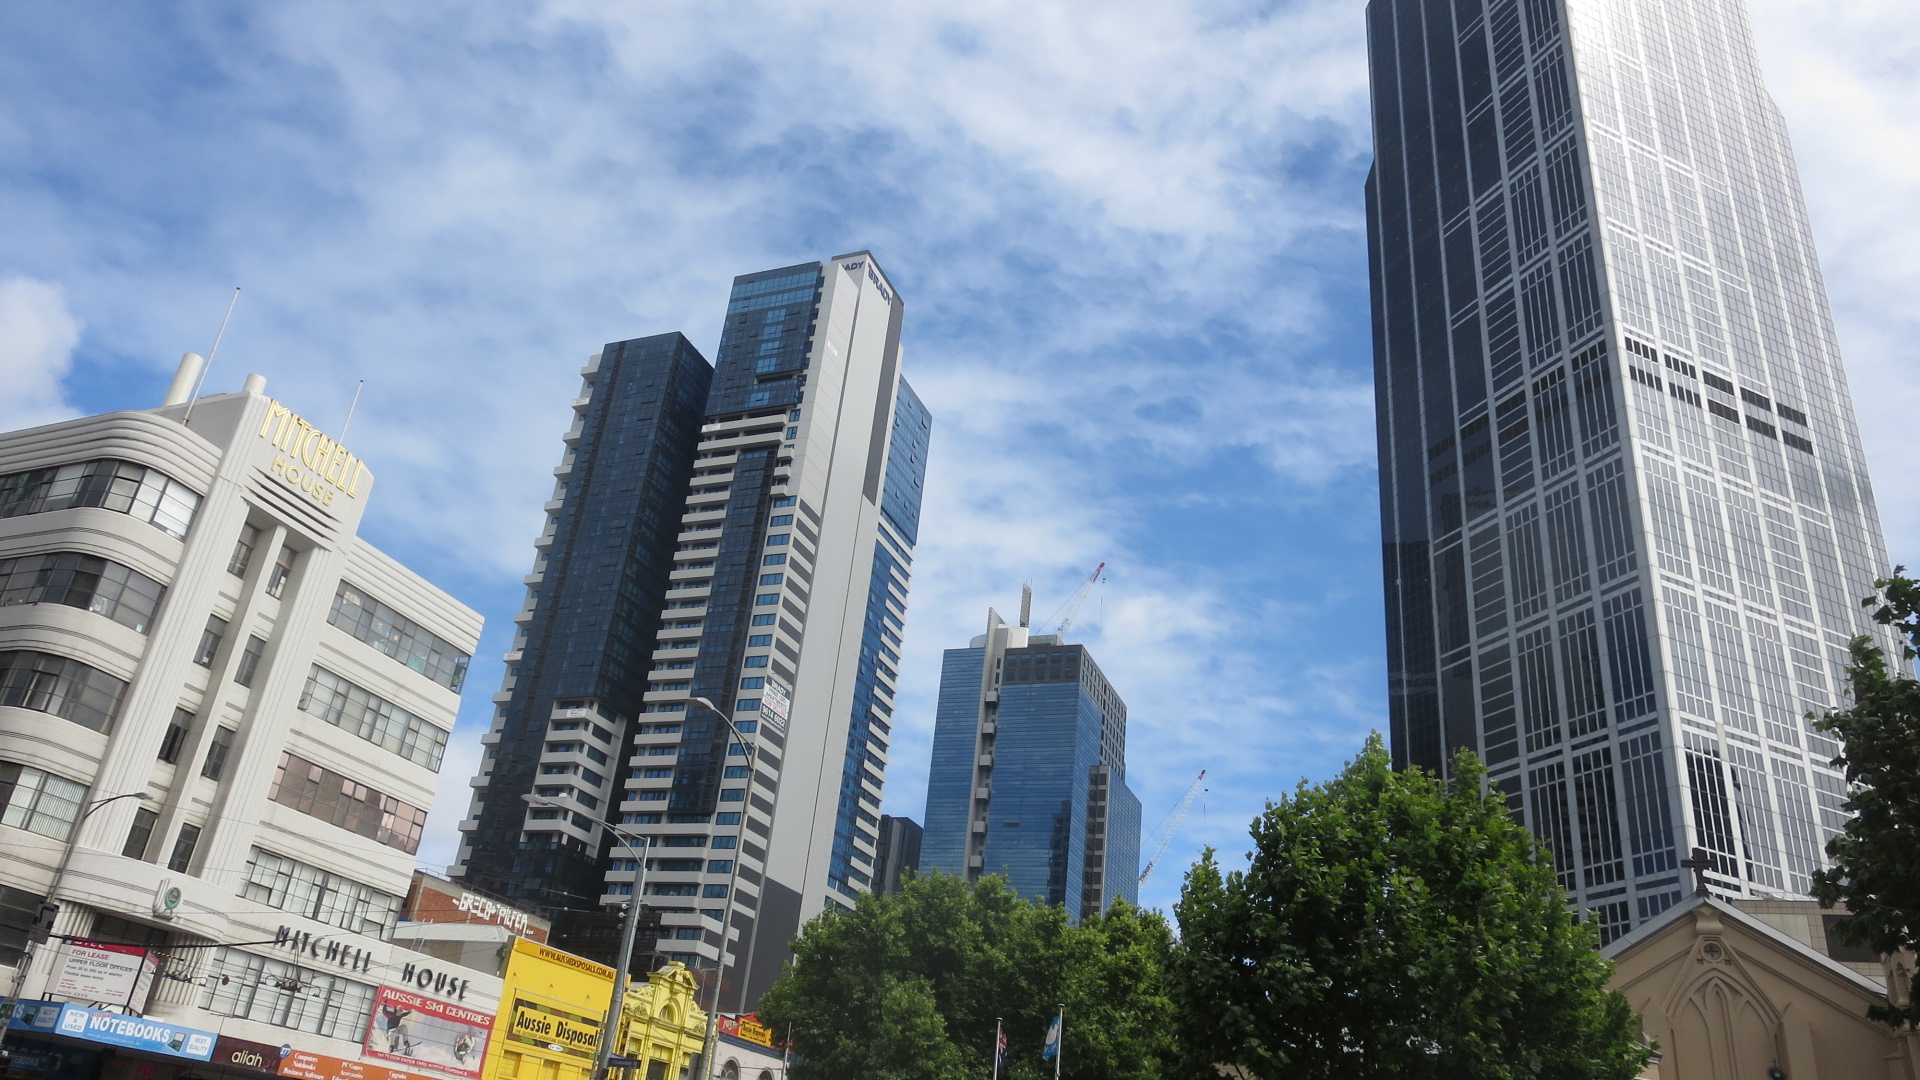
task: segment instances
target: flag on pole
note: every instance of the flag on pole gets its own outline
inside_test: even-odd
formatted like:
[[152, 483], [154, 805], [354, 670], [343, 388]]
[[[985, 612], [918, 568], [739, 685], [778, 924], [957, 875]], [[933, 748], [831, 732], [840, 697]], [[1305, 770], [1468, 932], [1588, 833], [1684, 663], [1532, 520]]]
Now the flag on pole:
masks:
[[1063, 1021], [1063, 1011], [1051, 1023], [1047, 1031], [1042, 1053], [1042, 1061], [1052, 1060], [1060, 1053]]
[[993, 1077], [997, 1080], [1004, 1066], [1008, 1048], [1008, 1041], [1004, 1033], [1000, 1019], [996, 1018], [996, 1042], [994, 1054]]

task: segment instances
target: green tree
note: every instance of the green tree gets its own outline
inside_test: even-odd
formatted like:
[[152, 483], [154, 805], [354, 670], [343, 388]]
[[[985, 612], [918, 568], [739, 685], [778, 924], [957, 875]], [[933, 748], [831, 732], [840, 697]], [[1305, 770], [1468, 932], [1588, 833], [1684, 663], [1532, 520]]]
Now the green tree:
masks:
[[1162, 917], [1117, 902], [1109, 912], [1071, 926], [1062, 910], [1021, 899], [997, 876], [970, 883], [958, 877], [936, 874], [909, 880], [899, 894], [861, 897], [854, 912], [828, 911], [805, 926], [786, 974], [762, 997], [758, 1013], [805, 1059], [793, 1069], [793, 1080], [975, 1080], [989, 1076], [996, 1017], [1001, 1018], [1010, 1045], [1004, 1080], [1041, 1080], [1054, 1072], [1038, 1058], [1044, 1034], [1060, 1003], [1068, 1010], [1063, 1077], [1087, 1080], [1156, 1080], [1171, 1049], [1172, 1012], [1164, 984], [1172, 934]]
[[1631, 1078], [1649, 1056], [1637, 1039], [1637, 1022], [1623, 996], [1606, 988], [1611, 965], [1598, 954], [1594, 930], [1573, 921], [1547, 854], [1484, 786], [1484, 770], [1470, 753], [1456, 758], [1450, 783], [1417, 769], [1398, 772], [1375, 734], [1339, 777], [1322, 785], [1305, 784], [1254, 821], [1249, 868], [1223, 875], [1210, 849], [1187, 877], [1177, 912], [1181, 935], [1172, 982], [1189, 1077], [1212, 1076], [1216, 1062], [1267, 1080], [1579, 1078]]
[[[1903, 576], [1905, 567], [1896, 567], [1893, 577], [1875, 582], [1880, 593], [1864, 602], [1877, 608], [1875, 619], [1896, 629], [1903, 639], [1901, 662], [1892, 663], [1867, 635], [1853, 639], [1849, 676], [1851, 707], [1822, 717], [1817, 726], [1839, 737], [1844, 748], [1833, 764], [1844, 769], [1853, 791], [1843, 807], [1852, 815], [1843, 832], [1826, 845], [1833, 869], [1816, 873], [1812, 892], [1826, 907], [1844, 904], [1848, 911], [1832, 929], [1843, 941], [1887, 953], [1920, 949], [1920, 684], [1905, 671], [1920, 641], [1920, 583]], [[1872, 1008], [1870, 1016], [1895, 1027], [1920, 1027], [1920, 1003], [1914, 1002], [1910, 984], [1893, 995], [1894, 1004]]]

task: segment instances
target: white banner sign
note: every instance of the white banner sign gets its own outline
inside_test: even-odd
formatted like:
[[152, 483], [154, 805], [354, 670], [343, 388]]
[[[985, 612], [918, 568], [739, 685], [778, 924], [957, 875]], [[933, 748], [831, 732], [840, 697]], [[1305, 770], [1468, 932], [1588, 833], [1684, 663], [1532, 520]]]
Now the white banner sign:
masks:
[[769, 675], [763, 689], [761, 704], [761, 717], [781, 732], [787, 730], [791, 703], [790, 692], [776, 679]]
[[85, 1002], [126, 1003], [133, 997], [150, 963], [149, 951], [143, 947], [72, 940], [66, 943], [49, 991], [51, 995]]

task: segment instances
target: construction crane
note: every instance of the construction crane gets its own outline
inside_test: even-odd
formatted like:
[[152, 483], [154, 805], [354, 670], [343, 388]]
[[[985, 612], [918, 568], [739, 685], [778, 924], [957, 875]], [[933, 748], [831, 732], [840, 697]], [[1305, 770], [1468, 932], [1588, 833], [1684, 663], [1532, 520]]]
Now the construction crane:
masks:
[[1062, 606], [1060, 619], [1054, 633], [1058, 635], [1064, 635], [1071, 625], [1080, 608], [1089, 595], [1094, 585], [1098, 583], [1106, 565], [1103, 560], [1071, 598]]
[[1165, 825], [1160, 833], [1152, 855], [1139, 875], [1138, 883], [1144, 884], [1166, 852], [1197, 794], [1201, 792], [1206, 770], [1202, 769], [1176, 807], [1170, 814]]

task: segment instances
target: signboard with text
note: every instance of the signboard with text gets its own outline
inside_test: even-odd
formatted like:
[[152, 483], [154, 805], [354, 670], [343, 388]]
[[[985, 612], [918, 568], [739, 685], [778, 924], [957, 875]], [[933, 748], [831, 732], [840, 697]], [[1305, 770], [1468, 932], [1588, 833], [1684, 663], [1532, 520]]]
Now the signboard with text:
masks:
[[130, 1006], [144, 979], [150, 982], [152, 967], [149, 950], [143, 947], [74, 939], [62, 943], [57, 966], [47, 992], [52, 996], [88, 1002], [108, 1002]]
[[591, 1058], [597, 1050], [601, 1027], [597, 1019], [575, 1014], [542, 1002], [516, 998], [513, 1002], [508, 1037], [513, 1041], [531, 1044], [553, 1052]]
[[211, 1064], [273, 1076], [277, 1076], [282, 1059], [291, 1052], [291, 1048], [241, 1039], [221, 1034], [216, 1041]]
[[278, 1075], [295, 1080], [429, 1080], [417, 1074], [372, 1063], [332, 1057], [293, 1049], [281, 1062]]
[[755, 1013], [748, 1013], [737, 1016], [720, 1015], [716, 1020], [716, 1028], [721, 1033], [769, 1048], [775, 1047], [773, 1030], [759, 1022]]
[[782, 733], [787, 730], [791, 705], [791, 695], [789, 689], [776, 678], [768, 676], [762, 692], [761, 707], [761, 718]]
[[478, 1080], [495, 1018], [490, 1014], [392, 986], [378, 987], [373, 1010], [363, 1044], [367, 1056]]
[[[78, 1039], [168, 1056], [209, 1062], [213, 1054], [216, 1034], [137, 1016], [94, 1010], [71, 1004], [61, 1006], [49, 1033]], [[37, 1010], [36, 1020], [45, 1015], [46, 1009]], [[31, 1027], [36, 1030], [48, 1030], [36, 1022]]]

